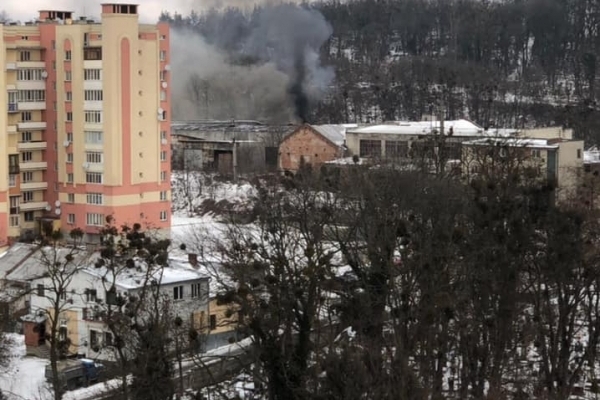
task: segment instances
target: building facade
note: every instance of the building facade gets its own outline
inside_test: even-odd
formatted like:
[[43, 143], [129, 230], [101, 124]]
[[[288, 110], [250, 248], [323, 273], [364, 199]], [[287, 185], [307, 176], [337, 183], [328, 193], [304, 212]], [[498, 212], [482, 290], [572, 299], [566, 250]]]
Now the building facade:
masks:
[[65, 230], [81, 228], [92, 238], [110, 215], [120, 224], [139, 222], [153, 228], [168, 229], [170, 222], [170, 104], [169, 28], [167, 24], [149, 25], [138, 24], [137, 5], [103, 4], [100, 22], [84, 18], [74, 19], [71, 11], [40, 11], [38, 20], [24, 25], [12, 24], [1, 26], [0, 63], [5, 67], [0, 76], [0, 85], [6, 88], [6, 96], [0, 96], [0, 104], [6, 111], [0, 114], [0, 156], [7, 161], [0, 163], [0, 243], [21, 237], [25, 234], [37, 235], [46, 221]]

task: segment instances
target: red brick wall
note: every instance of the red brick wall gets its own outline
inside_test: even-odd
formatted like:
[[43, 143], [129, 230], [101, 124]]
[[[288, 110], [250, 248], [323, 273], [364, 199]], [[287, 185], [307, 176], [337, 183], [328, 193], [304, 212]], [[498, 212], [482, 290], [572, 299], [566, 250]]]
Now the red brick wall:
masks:
[[314, 167], [318, 166], [325, 162], [333, 160], [342, 156], [342, 151], [339, 147], [328, 141], [308, 127], [300, 127], [286, 139], [281, 144], [279, 148], [279, 166], [282, 171], [297, 171], [300, 166], [300, 161], [303, 156], [306, 164], [310, 164]]

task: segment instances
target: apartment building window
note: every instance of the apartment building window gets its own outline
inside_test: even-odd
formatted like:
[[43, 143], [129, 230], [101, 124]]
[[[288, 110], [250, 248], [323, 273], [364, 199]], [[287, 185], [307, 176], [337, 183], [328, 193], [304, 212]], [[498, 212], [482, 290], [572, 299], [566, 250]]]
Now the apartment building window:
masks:
[[72, 56], [71, 50], [66, 50], [65, 53], [65, 60], [66, 60], [70, 61]]
[[9, 156], [9, 174], [18, 174], [19, 172], [19, 155], [17, 154], [12, 154], [10, 155]]
[[89, 302], [96, 302], [97, 300], [97, 291], [94, 289], [86, 289], [85, 291], [86, 301]]
[[160, 40], [166, 40], [166, 35], [160, 35]]
[[75, 214], [68, 214], [67, 219], [67, 223], [70, 224], [75, 224]]
[[71, 102], [72, 100], [72, 93], [71, 91], [67, 91], [66, 94], [66, 100], [67, 102]]
[[71, 112], [67, 112], [66, 115], [66, 121], [68, 122], [72, 122], [73, 120], [73, 113]]
[[99, 346], [99, 343], [98, 332], [94, 330], [90, 330], [90, 347], [95, 347]]
[[72, 193], [68, 193], [67, 196], [67, 202], [70, 203], [74, 203], [75, 201], [75, 195]]
[[43, 284], [38, 284], [37, 287], [37, 296], [43, 297], [45, 294], [45, 288]]
[[191, 284], [191, 297], [193, 298], [197, 298], [201, 297], [201, 283], [193, 283], [195, 284]]
[[167, 99], [167, 92], [165, 90], [161, 90], [160, 95], [160, 101], [166, 101]]
[[160, 81], [166, 81], [167, 71], [165, 70], [161, 70], [159, 74], [160, 78]]
[[167, 201], [167, 191], [161, 191], [160, 194], [160, 201]]
[[18, 215], [10, 215], [9, 218], [9, 226], [12, 227], [19, 227], [20, 225], [20, 216]]
[[174, 296], [174, 300], [179, 300], [183, 299], [183, 286], [177, 286], [173, 288]]
[[84, 80], [91, 81], [97, 81], [102, 79], [102, 70], [100, 69], [84, 69]]
[[86, 152], [86, 162], [90, 163], [99, 164], [103, 163], [103, 153], [99, 152]]
[[540, 150], [534, 150], [536, 149], [532, 150], [531, 149], [531, 154], [532, 158], [540, 158], [541, 155]]
[[105, 332], [104, 335], [104, 345], [107, 346], [112, 346], [113, 344], [113, 337], [111, 333], [109, 332]]
[[86, 173], [86, 183], [101, 184], [103, 183], [103, 177], [102, 173], [91, 172], [87, 172], [89, 173]]
[[27, 162], [32, 161], [33, 157], [33, 153], [29, 151], [27, 152], [25, 152], [21, 153], [22, 159], [23, 162]]
[[20, 81], [40, 81], [44, 79], [43, 74], [44, 70], [42, 69], [19, 69], [17, 72], [17, 80]]
[[30, 51], [20, 51], [19, 57], [20, 61], [31, 61], [31, 55]]
[[84, 60], [102, 60], [102, 48], [100, 47], [89, 47], [84, 49]]
[[168, 215], [167, 216], [167, 211], [161, 211], [160, 214], [160, 221], [167, 221]]
[[98, 205], [102, 205], [103, 203], [103, 194], [101, 193], [87, 193], [87, 204]]
[[22, 192], [22, 202], [25, 203], [32, 202], [34, 198], [34, 193], [31, 191], [26, 191]]
[[88, 123], [102, 123], [102, 111], [85, 111], [85, 122]]
[[71, 132], [67, 132], [66, 135], [66, 140], [70, 142], [71, 144], [73, 141], [73, 133]]
[[74, 174], [72, 173], [67, 173], [67, 182], [70, 183], [74, 183]]
[[88, 144], [102, 144], [103, 142], [103, 132], [101, 131], [85, 131], [85, 143]]
[[33, 172], [29, 171], [25, 172], [23, 172], [22, 177], [23, 182], [25, 183], [33, 181]]
[[13, 174], [10, 174], [9, 177], [9, 187], [15, 187], [16, 185], [17, 175]]
[[34, 220], [34, 212], [32, 211], [28, 211], [24, 213], [24, 220], [27, 222], [33, 222]]
[[167, 152], [165, 151], [161, 151], [160, 156], [160, 160], [163, 162], [167, 161]]
[[165, 50], [161, 50], [160, 53], [160, 61], [165, 61], [166, 59], [166, 54], [167, 54]]
[[161, 136], [161, 140], [167, 140], [167, 131], [161, 131], [160, 136]]
[[10, 196], [9, 203], [10, 207], [9, 211], [10, 215], [18, 215], [19, 213], [20, 196]]
[[84, 97], [85, 101], [102, 101], [103, 99], [103, 91], [101, 90], [85, 90], [84, 93]]
[[32, 139], [32, 132], [28, 131], [26, 131], [21, 133], [21, 141], [24, 142], [30, 142]]
[[72, 79], [72, 71], [68, 70], [66, 71], [65, 72], [65, 81], [71, 81]]
[[165, 171], [161, 171], [160, 177], [162, 182], [166, 181], [167, 172]]
[[32, 119], [32, 113], [30, 111], [26, 111], [21, 113], [21, 121], [25, 122], [33, 120]]
[[167, 111], [163, 111], [161, 115], [160, 114], [161, 121], [166, 121], [167, 119]]
[[19, 102], [44, 102], [46, 98], [45, 95], [45, 90], [19, 90], [18, 92], [18, 96]]
[[95, 213], [87, 213], [86, 216], [86, 224], [89, 226], [103, 226], [105, 222], [105, 218], [103, 214]]
[[69, 163], [73, 163], [73, 153], [67, 153], [67, 157], [66, 162]]

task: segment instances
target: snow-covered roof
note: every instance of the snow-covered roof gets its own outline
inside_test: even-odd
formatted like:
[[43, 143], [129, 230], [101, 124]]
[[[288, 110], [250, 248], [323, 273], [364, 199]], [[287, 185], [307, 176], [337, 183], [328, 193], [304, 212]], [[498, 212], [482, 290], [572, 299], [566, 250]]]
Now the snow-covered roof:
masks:
[[[184, 282], [208, 278], [208, 276], [198, 269], [194, 267], [186, 261], [174, 259], [169, 259], [168, 266], [151, 271], [150, 275], [147, 280], [154, 280], [162, 285], [167, 285], [175, 283]], [[135, 264], [135, 268], [121, 270], [114, 279], [113, 272], [105, 267], [96, 268], [93, 264], [83, 271], [90, 275], [100, 278], [105, 277], [110, 281], [115, 280], [115, 284], [123, 289], [136, 289], [145, 286], [147, 274], [146, 264], [138, 260]]]
[[[431, 134], [433, 130], [440, 130], [440, 121], [396, 121], [387, 123], [354, 129], [348, 129], [347, 133], [362, 134], [385, 134], [408, 135], [422, 135]], [[452, 127], [453, 136], [481, 136], [485, 134], [494, 135], [507, 135], [515, 132], [511, 130], [494, 130], [487, 133], [482, 127], [470, 121], [463, 119], [449, 121], [444, 121], [444, 130], [447, 135]]]
[[334, 125], [328, 124], [330, 125], [311, 125], [311, 127], [332, 142], [339, 146], [343, 146], [345, 142], [346, 138], [346, 130], [356, 128], [359, 126], [356, 124], [344, 124]]
[[495, 145], [499, 145], [515, 147], [523, 147], [543, 149], [554, 149], [558, 148], [558, 144], [554, 141], [546, 139], [515, 138], [484, 138], [486, 139], [481, 139], [464, 142], [463, 141], [463, 145], [469, 146], [476, 145], [484, 146]]
[[22, 243], [16, 243], [13, 245], [0, 255], [0, 279], [5, 278], [8, 273], [13, 269], [20, 265], [25, 259], [29, 257], [36, 251], [38, 247], [37, 245]]

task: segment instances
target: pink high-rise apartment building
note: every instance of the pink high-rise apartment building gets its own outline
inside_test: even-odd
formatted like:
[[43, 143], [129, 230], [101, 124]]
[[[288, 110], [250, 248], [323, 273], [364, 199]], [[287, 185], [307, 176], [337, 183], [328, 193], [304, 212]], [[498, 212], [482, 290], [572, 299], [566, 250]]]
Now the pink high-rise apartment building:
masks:
[[0, 159], [6, 160], [0, 164], [0, 246], [22, 236], [37, 234], [46, 223], [67, 232], [76, 227], [82, 229], [92, 237], [111, 215], [117, 225], [139, 222], [146, 227], [168, 230], [170, 223], [170, 103], [169, 28], [167, 24], [147, 25], [138, 23], [137, 5], [121, 4], [103, 4], [100, 22], [82, 17], [75, 19], [70, 11], [40, 10], [38, 20], [32, 23], [0, 25], [1, 38], [0, 63], [5, 69], [0, 74], [0, 87], [6, 88], [5, 95], [0, 97], [0, 130]]

